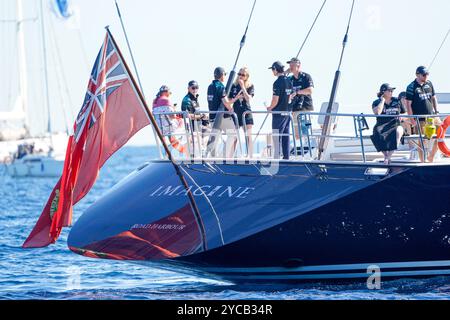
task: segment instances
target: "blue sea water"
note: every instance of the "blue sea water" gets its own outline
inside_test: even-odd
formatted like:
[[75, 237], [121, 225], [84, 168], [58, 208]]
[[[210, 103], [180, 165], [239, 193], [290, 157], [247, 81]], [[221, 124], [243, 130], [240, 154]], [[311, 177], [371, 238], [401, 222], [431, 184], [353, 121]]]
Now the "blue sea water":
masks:
[[[249, 285], [239, 286], [122, 262], [86, 258], [72, 253], [66, 246], [66, 242], [69, 230], [65, 229], [56, 245], [41, 249], [25, 250], [20, 247], [34, 225], [48, 197], [58, 178], [11, 178], [4, 173], [4, 167], [0, 167], [0, 299], [172, 299], [328, 299], [448, 299], [450, 295], [450, 277], [441, 277], [424, 280], [404, 279], [382, 283], [382, 290], [367, 290], [365, 283], [340, 285], [320, 284], [253, 286]], [[149, 147], [126, 147], [115, 154], [107, 163], [102, 170], [99, 178], [92, 190], [74, 209], [74, 221], [80, 216], [84, 210], [116, 183], [141, 164], [156, 155], [156, 149]]]

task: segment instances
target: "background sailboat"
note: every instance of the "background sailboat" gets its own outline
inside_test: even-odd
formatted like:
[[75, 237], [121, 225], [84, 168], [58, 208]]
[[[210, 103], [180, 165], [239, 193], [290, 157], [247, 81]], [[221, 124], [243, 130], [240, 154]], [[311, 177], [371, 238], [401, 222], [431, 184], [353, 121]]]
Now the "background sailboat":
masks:
[[[50, 7], [45, 6], [48, 2], [40, 1], [38, 8], [38, 17], [28, 19], [24, 17], [23, 0], [16, 0], [16, 19], [2, 20], [2, 24], [13, 24], [15, 28], [14, 45], [8, 44], [15, 49], [11, 51], [17, 54], [18, 85], [16, 102], [13, 110], [0, 113], [0, 161], [6, 162], [8, 173], [13, 176], [57, 176], [61, 174], [64, 158], [64, 153], [68, 135], [68, 117], [71, 110], [70, 96], [63, 72], [62, 61], [54, 29], [54, 23], [49, 14], [51, 13]], [[27, 52], [32, 51], [31, 40], [31, 35], [25, 36], [25, 27], [26, 23], [33, 24], [34, 29], [38, 26], [39, 33], [38, 42], [40, 46], [41, 55], [39, 79], [42, 84], [41, 102], [34, 100], [33, 104], [29, 103], [29, 77], [28, 66], [32, 64], [27, 58]], [[52, 1], [52, 10], [62, 19], [67, 19], [71, 16], [68, 1]], [[51, 116], [58, 112], [63, 112], [65, 132], [57, 132]], [[53, 83], [49, 79], [49, 60], [55, 63], [51, 66], [55, 72]], [[30, 114], [41, 113], [41, 122], [30, 121]], [[55, 95], [60, 95], [59, 101], [55, 104]], [[55, 84], [58, 88], [50, 88], [50, 84]], [[39, 106], [42, 110], [37, 110]], [[73, 114], [69, 115], [73, 119]]]

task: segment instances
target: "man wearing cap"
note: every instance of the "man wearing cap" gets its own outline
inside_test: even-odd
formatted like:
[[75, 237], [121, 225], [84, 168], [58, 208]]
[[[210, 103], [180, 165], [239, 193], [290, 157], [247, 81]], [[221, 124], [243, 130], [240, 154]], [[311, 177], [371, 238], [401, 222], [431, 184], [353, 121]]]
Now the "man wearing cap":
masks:
[[[196, 81], [193, 80], [188, 83], [188, 92], [186, 96], [182, 100], [181, 110], [189, 113], [190, 120], [197, 120], [198, 129], [201, 129], [202, 124], [208, 126], [209, 122], [205, 122], [207, 118], [205, 114], [196, 114], [200, 108], [198, 100], [199, 94], [198, 95], [199, 86]], [[194, 121], [192, 121], [192, 129], [195, 129]]]
[[[419, 66], [416, 70], [416, 79], [407, 87], [406, 94], [406, 107], [409, 115], [433, 115], [438, 113], [438, 104], [433, 85], [428, 79], [429, 73], [428, 69], [423, 66]], [[438, 141], [434, 140], [432, 150], [429, 155], [427, 160], [432, 163], [436, 154], [438, 149], [437, 142]], [[420, 132], [424, 132], [424, 127], [426, 123], [426, 118], [419, 118], [422, 131]], [[424, 161], [423, 149], [419, 148], [419, 155], [422, 162]], [[413, 126], [417, 125], [416, 122], [413, 118], [411, 121]]]
[[[217, 115], [215, 112], [222, 111], [233, 112], [232, 103], [228, 100], [224, 84], [226, 73], [222, 67], [217, 67], [214, 71], [214, 81], [209, 85], [207, 93], [208, 107], [210, 112], [212, 112], [209, 117], [211, 125], [213, 125]], [[219, 141], [219, 137], [222, 131], [226, 132], [228, 137], [226, 144], [226, 157], [232, 158], [234, 153], [234, 146], [237, 141], [236, 131], [236, 127], [234, 122], [229, 114], [223, 114], [220, 128], [211, 134], [216, 137], [208, 142], [208, 152], [211, 152], [214, 157], [216, 154], [216, 148]], [[224, 108], [221, 108], [223, 104]]]
[[272, 121], [272, 125], [274, 144], [274, 157], [277, 159], [282, 156], [284, 160], [289, 160], [290, 134], [290, 114], [289, 116], [291, 95], [293, 91], [293, 87], [291, 81], [284, 75], [284, 67], [282, 63], [276, 60], [269, 68], [277, 78], [273, 85], [273, 96], [271, 104], [267, 109], [268, 111], [281, 112], [286, 112], [286, 114], [273, 114]]
[[183, 98], [181, 108], [182, 112], [188, 112], [189, 114], [192, 132], [200, 132], [204, 133], [208, 130], [209, 123], [207, 115], [203, 114], [199, 114], [197, 113], [200, 107], [198, 100], [199, 94], [198, 95], [199, 86], [197, 81], [193, 80], [188, 83], [188, 91], [187, 95]]
[[289, 64], [290, 70], [292, 74], [289, 78], [292, 83], [293, 87], [293, 91], [291, 106], [293, 112], [294, 126], [296, 137], [299, 140], [298, 121], [298, 116], [301, 112], [314, 111], [312, 96], [314, 85], [312, 78], [309, 74], [301, 71], [301, 63], [299, 59], [295, 57], [286, 62]]

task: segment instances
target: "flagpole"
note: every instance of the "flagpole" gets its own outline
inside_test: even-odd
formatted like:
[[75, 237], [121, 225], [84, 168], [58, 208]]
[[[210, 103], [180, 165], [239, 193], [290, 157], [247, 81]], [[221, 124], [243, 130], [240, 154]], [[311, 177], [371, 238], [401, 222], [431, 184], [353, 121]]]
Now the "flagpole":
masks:
[[[126, 40], [127, 45], [132, 61], [138, 82], [140, 90], [141, 91], [144, 98], [145, 100], [145, 95], [144, 91], [140, 77], [136, 64], [133, 52], [131, 48], [131, 47], [126, 29], [123, 21], [122, 16], [117, 0], [115, 0], [115, 4], [118, 16], [120, 20], [122, 29]], [[160, 156], [160, 158], [164, 158], [161, 152], [159, 142], [154, 128], [152, 127], [153, 132]]]
[[198, 225], [202, 236], [202, 246], [204, 251], [208, 250], [207, 249], [206, 237], [205, 228], [202, 221], [199, 210], [191, 190], [188, 185], [186, 180], [181, 171], [179, 166], [174, 159], [170, 150], [157, 124], [155, 119], [146, 102], [142, 92], [137, 85], [136, 81], [131, 73], [129, 68], [116, 42], [109, 29], [109, 25], [105, 27], [118, 53], [133, 84], [141, 101], [145, 111], [159, 139], [162, 144], [164, 149], [168, 156], [169, 161], [171, 162], [184, 187], [185, 188]]

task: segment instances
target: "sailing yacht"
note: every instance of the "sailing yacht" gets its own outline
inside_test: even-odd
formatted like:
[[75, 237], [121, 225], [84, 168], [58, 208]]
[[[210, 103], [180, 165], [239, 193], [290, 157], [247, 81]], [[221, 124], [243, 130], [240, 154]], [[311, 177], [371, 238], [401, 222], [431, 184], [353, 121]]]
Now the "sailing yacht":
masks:
[[[238, 283], [294, 283], [308, 281], [365, 281], [377, 271], [384, 278], [450, 276], [450, 179], [450, 150], [443, 147], [450, 142], [446, 131], [450, 123], [450, 114], [401, 116], [418, 122], [421, 117], [444, 119], [437, 135], [414, 134], [404, 138], [427, 155], [435, 139], [444, 155], [431, 163], [411, 158], [413, 150], [406, 147], [395, 152], [391, 163], [384, 163], [379, 152], [374, 151], [368, 128], [379, 118], [393, 117], [386, 115], [333, 113], [343, 54], [342, 50], [339, 67], [336, 73], [331, 96], [325, 112], [300, 114], [296, 119], [290, 112], [291, 121], [306, 129], [299, 142], [308, 144], [307, 152], [296, 153], [288, 160], [281, 160], [271, 153], [259, 156], [223, 158], [193, 153], [189, 144], [186, 158], [173, 160], [171, 156], [143, 164], [88, 208], [73, 226], [67, 240], [69, 248], [74, 252], [85, 257], [124, 261]], [[332, 131], [334, 124], [344, 122], [352, 129], [349, 135]], [[270, 116], [277, 112], [255, 111], [248, 113]], [[296, 150], [296, 138], [293, 130], [289, 134]], [[188, 115], [180, 111], [180, 116], [186, 119]], [[240, 136], [236, 126], [234, 135]], [[346, 36], [347, 40], [351, 15]]]
[[28, 79], [24, 25], [29, 19], [24, 18], [22, 0], [16, 0], [16, 18], [15, 22], [17, 26], [16, 30], [19, 82], [19, 92], [15, 106], [12, 111], [0, 113], [0, 162], [6, 163], [6, 171], [10, 176], [19, 177], [29, 176], [42, 177], [56, 177], [61, 174], [64, 161], [64, 151], [67, 140], [67, 133], [55, 133], [52, 127], [51, 106], [50, 107], [47, 53], [47, 45], [45, 19], [45, 14], [42, 0], [40, 2], [39, 16], [43, 63], [44, 106], [47, 114], [47, 128], [44, 134], [33, 136], [30, 129], [28, 92]]

